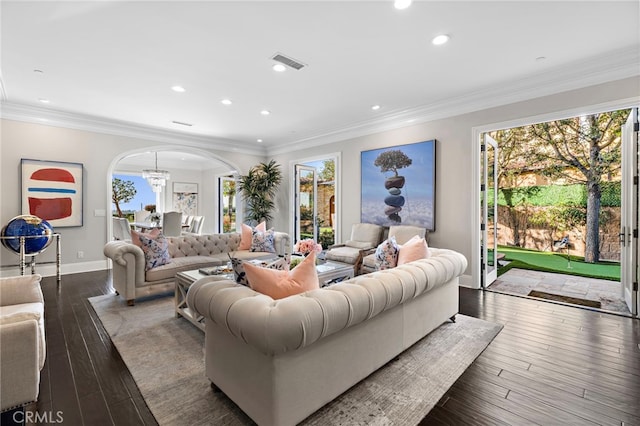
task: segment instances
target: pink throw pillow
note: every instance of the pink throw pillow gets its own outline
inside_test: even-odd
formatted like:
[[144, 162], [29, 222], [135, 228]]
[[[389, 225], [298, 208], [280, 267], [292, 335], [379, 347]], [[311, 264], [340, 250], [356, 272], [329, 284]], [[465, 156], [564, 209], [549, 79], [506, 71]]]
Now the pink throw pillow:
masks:
[[401, 265], [412, 261], [429, 257], [429, 253], [427, 244], [425, 239], [416, 235], [404, 244], [400, 246], [398, 257], [397, 265]]
[[283, 270], [269, 269], [254, 265], [248, 262], [244, 263], [244, 269], [251, 288], [275, 299], [280, 299], [307, 291], [319, 288], [319, 281], [315, 265], [316, 256], [314, 251], [291, 271]]
[[250, 226], [245, 224], [242, 224], [241, 240], [239, 245], [238, 250], [250, 250], [252, 243], [252, 234], [254, 230], [262, 232], [266, 232], [266, 223], [263, 221], [255, 227]]

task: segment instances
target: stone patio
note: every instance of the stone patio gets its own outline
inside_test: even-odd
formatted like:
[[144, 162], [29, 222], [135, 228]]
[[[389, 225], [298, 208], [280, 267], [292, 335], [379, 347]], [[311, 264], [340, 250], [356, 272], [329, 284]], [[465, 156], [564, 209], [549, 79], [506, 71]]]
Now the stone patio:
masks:
[[582, 277], [569, 275], [535, 271], [513, 268], [502, 275], [493, 283], [489, 287], [488, 289], [520, 295], [528, 295], [530, 291], [534, 290], [572, 297], [597, 301], [601, 302], [602, 310], [626, 314], [630, 313], [621, 295], [621, 285], [620, 281], [614, 281]]

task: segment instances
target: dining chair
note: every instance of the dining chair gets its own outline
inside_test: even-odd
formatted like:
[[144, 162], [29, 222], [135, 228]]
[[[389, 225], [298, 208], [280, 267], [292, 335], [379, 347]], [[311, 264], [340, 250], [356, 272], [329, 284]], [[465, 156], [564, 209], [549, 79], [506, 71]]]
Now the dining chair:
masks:
[[193, 219], [189, 232], [196, 234], [201, 234], [204, 220], [204, 216], [194, 216]]
[[162, 226], [162, 233], [166, 236], [180, 236], [182, 229], [182, 212], [172, 211], [174, 212], [167, 212], [163, 213]]

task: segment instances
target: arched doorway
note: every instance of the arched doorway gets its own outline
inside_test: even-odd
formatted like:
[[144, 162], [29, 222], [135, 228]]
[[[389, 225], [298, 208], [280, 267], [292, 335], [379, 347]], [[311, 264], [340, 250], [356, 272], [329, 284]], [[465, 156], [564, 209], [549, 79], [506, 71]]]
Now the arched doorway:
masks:
[[[156, 206], [158, 212], [169, 211], [181, 211], [188, 207], [189, 212], [205, 217], [202, 233], [216, 233], [219, 212], [218, 176], [237, 175], [237, 168], [235, 164], [208, 151], [195, 148], [167, 145], [169, 146], [155, 146], [123, 152], [113, 159], [107, 172], [107, 210], [112, 216], [113, 204], [112, 180], [115, 175], [131, 176], [149, 196], [150, 188], [142, 178], [142, 169], [156, 169], [155, 155], [157, 154], [157, 168], [169, 171], [170, 177], [161, 191], [151, 198]], [[139, 210], [147, 204], [143, 201], [137, 200], [125, 209], [129, 215], [131, 210]], [[110, 238], [112, 234], [112, 223], [110, 219], [107, 223], [107, 234]], [[184, 202], [184, 191], [188, 191], [188, 200]]]

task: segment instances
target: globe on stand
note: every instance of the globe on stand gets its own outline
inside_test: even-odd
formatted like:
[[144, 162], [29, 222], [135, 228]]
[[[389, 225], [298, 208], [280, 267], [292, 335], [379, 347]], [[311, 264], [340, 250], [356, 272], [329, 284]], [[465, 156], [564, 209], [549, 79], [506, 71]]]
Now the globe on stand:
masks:
[[53, 228], [48, 222], [36, 216], [30, 215], [21, 215], [13, 218], [4, 226], [0, 232], [2, 243], [6, 248], [18, 254], [20, 253], [20, 236], [25, 236], [25, 255], [35, 255], [40, 253], [46, 249], [51, 243], [53, 239]]

